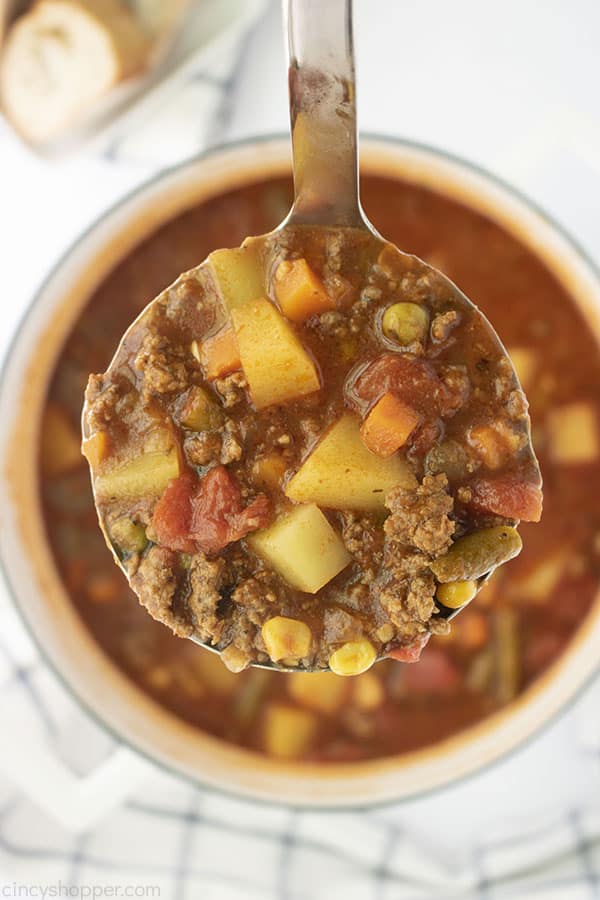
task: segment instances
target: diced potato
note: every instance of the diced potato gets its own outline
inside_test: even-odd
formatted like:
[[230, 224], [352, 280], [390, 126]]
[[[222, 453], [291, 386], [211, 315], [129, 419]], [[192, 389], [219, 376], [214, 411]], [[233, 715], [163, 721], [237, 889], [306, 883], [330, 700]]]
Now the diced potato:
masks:
[[195, 670], [199, 675], [203, 683], [213, 692], [226, 696], [231, 696], [240, 688], [240, 680], [237, 675], [224, 665], [218, 655], [206, 650], [198, 649], [193, 658]]
[[264, 751], [271, 756], [282, 759], [293, 759], [300, 758], [310, 750], [316, 736], [318, 725], [318, 720], [315, 714], [306, 710], [297, 708], [281, 703], [270, 703], [266, 710], [264, 723], [263, 740]]
[[382, 329], [388, 338], [404, 346], [408, 345], [416, 341], [422, 341], [426, 337], [429, 327], [429, 315], [426, 309], [414, 303], [406, 302], [391, 304], [385, 311], [382, 320]]
[[551, 595], [565, 573], [570, 557], [570, 552], [554, 551], [540, 562], [531, 570], [521, 577], [511, 580], [509, 587], [510, 594], [532, 603], [544, 603]]
[[97, 470], [100, 464], [107, 457], [109, 446], [109, 437], [107, 433], [103, 431], [98, 431], [89, 438], [84, 440], [82, 444], [81, 451], [86, 458], [92, 470]]
[[350, 563], [352, 559], [342, 540], [315, 504], [299, 506], [282, 515], [269, 527], [248, 536], [246, 540], [254, 552], [261, 557], [291, 586], [308, 593], [315, 593]]
[[470, 602], [475, 596], [477, 592], [477, 583], [471, 579], [467, 581], [461, 581], [451, 582], [439, 585], [436, 592], [437, 599], [446, 607], [450, 609], [458, 609]]
[[357, 677], [353, 684], [353, 698], [356, 705], [362, 710], [369, 711], [376, 709], [382, 704], [385, 698], [385, 691], [380, 678], [373, 672], [366, 672]]
[[264, 296], [266, 292], [265, 288], [263, 267], [260, 255], [260, 249], [258, 243], [251, 243], [245, 246], [237, 248], [216, 250], [209, 255], [208, 261], [224, 305], [229, 313], [234, 308]]
[[327, 672], [318, 672], [316, 673], [300, 673], [287, 677], [287, 690], [290, 696], [297, 702], [311, 709], [331, 715], [341, 708], [347, 694], [348, 684], [334, 674]]
[[298, 620], [282, 616], [277, 616], [267, 620], [262, 627], [262, 636], [268, 653], [273, 662], [289, 658], [300, 659], [307, 657], [310, 652], [312, 641], [312, 635], [310, 629], [306, 623]]
[[485, 465], [490, 469], [494, 470], [503, 466], [507, 459], [522, 447], [524, 439], [522, 434], [515, 431], [506, 423], [499, 421], [489, 425], [476, 426], [470, 429], [469, 436], [470, 442]]
[[322, 507], [371, 511], [383, 510], [385, 495], [398, 484], [407, 487], [414, 485], [414, 477], [406, 461], [397, 456], [384, 460], [367, 449], [360, 436], [358, 418], [351, 414], [346, 414], [332, 426], [287, 485], [286, 493], [289, 498], [297, 502], [314, 503]]
[[531, 386], [538, 367], [538, 360], [535, 351], [528, 347], [509, 347], [508, 352], [520, 382], [526, 392]]
[[236, 336], [232, 328], [226, 326], [213, 336], [205, 340], [200, 347], [200, 360], [208, 380], [213, 380], [224, 376], [240, 369], [241, 367], [240, 353]]
[[386, 458], [392, 455], [405, 444], [411, 434], [420, 422], [420, 414], [397, 398], [393, 393], [388, 392], [378, 401], [369, 413], [361, 426], [360, 433], [367, 448], [381, 457]]
[[555, 462], [563, 464], [579, 464], [592, 462], [598, 458], [600, 447], [600, 439], [596, 411], [590, 403], [581, 401], [554, 408], [549, 414], [547, 423], [550, 455]]
[[41, 432], [41, 465], [43, 473], [51, 478], [62, 474], [79, 465], [81, 461], [81, 438], [62, 409], [55, 405], [50, 405], [44, 415]]
[[196, 384], [189, 389], [180, 413], [180, 422], [185, 428], [195, 431], [217, 430], [223, 423], [223, 416], [222, 411], [215, 401], [211, 398], [206, 390]]
[[284, 314], [293, 321], [301, 323], [307, 320], [310, 316], [334, 309], [336, 305], [334, 299], [330, 297], [323, 283], [310, 267], [305, 259], [285, 260], [279, 264], [274, 277], [274, 286], [276, 298]]
[[376, 651], [373, 645], [366, 639], [362, 639], [358, 641], [354, 641], [345, 643], [332, 654], [329, 659], [329, 666], [332, 672], [341, 676], [352, 676], [361, 674], [371, 667], [374, 663], [377, 657]]
[[287, 469], [288, 465], [285, 459], [280, 454], [274, 453], [255, 461], [252, 469], [254, 482], [259, 486], [271, 490], [276, 490], [280, 487], [282, 479]]
[[321, 385], [316, 365], [288, 323], [269, 300], [261, 299], [232, 310], [232, 318], [238, 341], [241, 362], [254, 405], [259, 409], [305, 396], [319, 390]]
[[437, 579], [443, 583], [474, 580], [518, 555], [522, 548], [522, 541], [516, 529], [508, 526], [493, 526], [493, 527], [481, 529], [458, 539], [447, 552], [430, 563], [430, 567]]
[[180, 462], [178, 450], [173, 446], [167, 451], [152, 451], [144, 453], [117, 467], [96, 477], [94, 484], [96, 493], [103, 498], [109, 498], [155, 496], [160, 495], [171, 480], [179, 476], [180, 472]]
[[111, 541], [115, 544], [123, 551], [129, 553], [141, 552], [146, 546], [148, 542], [144, 527], [141, 523], [137, 523], [128, 517], [121, 517], [112, 523], [108, 530]]

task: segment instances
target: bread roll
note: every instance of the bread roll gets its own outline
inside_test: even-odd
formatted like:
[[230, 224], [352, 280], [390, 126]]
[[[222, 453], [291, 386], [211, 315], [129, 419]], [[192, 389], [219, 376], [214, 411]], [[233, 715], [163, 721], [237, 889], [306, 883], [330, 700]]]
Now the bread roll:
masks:
[[26, 139], [34, 143], [48, 142], [63, 135], [68, 128], [78, 123], [93, 108], [94, 104], [120, 82], [143, 68], [150, 46], [148, 34], [119, 0], [39, 0], [32, 9], [17, 20], [7, 36], [0, 67], [0, 97], [4, 111], [15, 127]]

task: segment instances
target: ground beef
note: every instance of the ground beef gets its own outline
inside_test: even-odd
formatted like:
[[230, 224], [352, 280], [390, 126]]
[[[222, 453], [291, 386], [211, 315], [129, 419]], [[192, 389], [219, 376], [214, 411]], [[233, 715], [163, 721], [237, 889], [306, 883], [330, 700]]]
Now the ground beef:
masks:
[[449, 515], [453, 509], [453, 500], [448, 491], [448, 480], [445, 474], [425, 476], [421, 484], [414, 488], [396, 487], [386, 498], [386, 505], [391, 513], [383, 526], [388, 539], [393, 542], [416, 548], [433, 557], [439, 556], [449, 548], [456, 525]]
[[214, 387], [220, 395], [222, 399], [222, 403], [225, 408], [230, 408], [234, 406], [244, 399], [246, 395], [247, 381], [242, 372], [235, 372], [225, 377], [218, 379], [214, 382]]
[[216, 432], [201, 432], [193, 436], [187, 438], [184, 442], [184, 450], [186, 458], [189, 464], [193, 466], [206, 466], [212, 462], [220, 461], [222, 445], [222, 438], [220, 433]]
[[458, 311], [454, 310], [450, 310], [446, 312], [436, 315], [432, 321], [430, 330], [432, 339], [436, 342], [440, 343], [447, 340], [451, 332], [460, 322], [460, 315]]
[[182, 351], [167, 340], [165, 336], [149, 331], [145, 335], [134, 362], [135, 369], [143, 375], [142, 393], [146, 400], [154, 395], [158, 395], [184, 391], [189, 385], [189, 379], [187, 369]]
[[177, 601], [180, 595], [180, 586], [177, 575], [177, 554], [163, 547], [153, 546], [145, 555], [131, 581], [132, 586], [138, 595], [140, 602], [147, 610], [153, 618], [164, 623], [179, 637], [189, 637], [194, 631], [194, 627], [181, 610], [177, 609]]
[[196, 634], [203, 640], [218, 643], [223, 627], [223, 622], [219, 615], [218, 606], [222, 599], [222, 589], [227, 578], [226, 563], [224, 559], [208, 560], [203, 554], [198, 552], [192, 558], [189, 573], [189, 591], [187, 602], [194, 621]]
[[358, 640], [362, 637], [363, 631], [362, 623], [349, 613], [339, 608], [330, 608], [325, 610], [324, 614], [323, 639], [326, 646], [333, 643]]
[[88, 418], [90, 431], [101, 430], [106, 427], [115, 415], [116, 407], [121, 394], [118, 384], [114, 383], [105, 388], [105, 379], [103, 375], [91, 375], [86, 390], [86, 403], [90, 411]]
[[238, 429], [234, 422], [228, 421], [222, 430], [220, 456], [220, 461], [222, 465], [227, 465], [233, 462], [241, 460], [243, 453], [243, 449]]
[[368, 577], [381, 564], [383, 552], [383, 538], [380, 526], [366, 516], [361, 516], [352, 512], [342, 514], [342, 536], [348, 552], [355, 558]]

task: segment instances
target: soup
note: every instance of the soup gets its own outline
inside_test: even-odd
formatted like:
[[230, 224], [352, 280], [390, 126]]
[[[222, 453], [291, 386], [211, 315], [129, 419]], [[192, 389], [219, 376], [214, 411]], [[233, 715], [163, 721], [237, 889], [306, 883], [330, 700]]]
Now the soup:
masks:
[[477, 721], [511, 701], [558, 657], [592, 603], [599, 570], [598, 351], [593, 336], [569, 297], [536, 257], [496, 225], [456, 202], [414, 186], [382, 178], [365, 177], [363, 187], [364, 205], [374, 224], [394, 242], [441, 268], [480, 304], [509, 348], [531, 402], [534, 436], [545, 479], [545, 510], [541, 525], [523, 527], [525, 552], [485, 588], [472, 606], [458, 617], [450, 636], [433, 638], [416, 667], [384, 662], [363, 675], [343, 680], [329, 674], [288, 676], [253, 670], [234, 676], [210, 654], [176, 638], [142, 611], [112, 562], [97, 525], [86, 468], [79, 454], [79, 422], [82, 394], [89, 372], [105, 369], [122, 332], [151, 296], [217, 246], [235, 245], [247, 234], [265, 232], [282, 218], [292, 198], [289, 182], [279, 179], [257, 183], [215, 198], [173, 220], [135, 250], [96, 291], [68, 339], [51, 381], [43, 431], [41, 482], [49, 538], [59, 571], [80, 615], [107, 654], [147, 693], [181, 718], [226, 740], [276, 756], [316, 760], [355, 760], [396, 754], [431, 744]]

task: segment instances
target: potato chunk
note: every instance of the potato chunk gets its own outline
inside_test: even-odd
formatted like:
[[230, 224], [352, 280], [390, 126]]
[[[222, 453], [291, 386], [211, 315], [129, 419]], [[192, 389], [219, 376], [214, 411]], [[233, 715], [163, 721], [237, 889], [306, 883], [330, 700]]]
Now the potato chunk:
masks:
[[307, 593], [315, 593], [348, 565], [352, 558], [346, 549], [342, 540], [316, 505], [301, 505], [281, 516], [269, 527], [248, 536], [247, 541], [254, 552], [268, 562], [289, 585]]
[[384, 459], [372, 453], [364, 444], [359, 432], [360, 424], [358, 418], [351, 414], [346, 414], [331, 427], [288, 484], [286, 491], [287, 496], [296, 502], [315, 503], [323, 507], [372, 511], [383, 510], [385, 495], [393, 488], [399, 485], [409, 487], [414, 484], [414, 477], [407, 462], [399, 457]]
[[170, 481], [180, 475], [180, 461], [177, 448], [173, 446], [165, 451], [158, 450], [146, 452], [111, 470], [96, 477], [94, 484], [96, 493], [104, 499], [111, 498], [153, 496], [159, 496]]
[[532, 385], [535, 374], [538, 367], [538, 360], [535, 351], [527, 347], [509, 347], [508, 352], [522, 387], [527, 391]]
[[551, 457], [556, 462], [566, 464], [578, 464], [592, 462], [597, 458], [600, 450], [600, 442], [596, 412], [590, 403], [583, 401], [573, 403], [558, 407], [551, 411], [548, 417], [549, 447]]
[[220, 249], [211, 253], [208, 258], [211, 269], [223, 303], [228, 312], [237, 307], [257, 299], [265, 295], [265, 288], [262, 262], [260, 258], [258, 245], [250, 243], [246, 246], [230, 249]]
[[41, 433], [41, 468], [45, 475], [52, 477], [60, 475], [79, 465], [81, 461], [81, 441], [79, 433], [74, 429], [66, 415], [60, 407], [51, 404], [46, 411], [43, 419]]
[[232, 318], [238, 341], [241, 362], [249, 387], [251, 398], [258, 409], [296, 399], [319, 390], [321, 385], [316, 365], [290, 326], [272, 303], [263, 298], [233, 309]]
[[311, 709], [331, 715], [340, 709], [346, 697], [348, 690], [348, 683], [331, 673], [325, 672], [300, 673], [289, 676], [286, 684], [289, 695], [297, 702]]
[[265, 751], [271, 756], [284, 759], [294, 759], [303, 756], [312, 746], [318, 727], [318, 720], [315, 714], [306, 710], [298, 709], [284, 703], [270, 703], [266, 710], [264, 722], [263, 743]]

